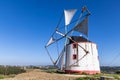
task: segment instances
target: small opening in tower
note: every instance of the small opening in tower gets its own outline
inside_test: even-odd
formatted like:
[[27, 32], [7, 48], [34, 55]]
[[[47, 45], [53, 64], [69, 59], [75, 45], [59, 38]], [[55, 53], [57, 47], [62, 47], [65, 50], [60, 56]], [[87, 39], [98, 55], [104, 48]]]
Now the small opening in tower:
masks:
[[77, 43], [73, 44], [73, 48], [77, 48], [77, 44], [75, 44]]
[[75, 54], [73, 54], [73, 59], [77, 59], [77, 55]]

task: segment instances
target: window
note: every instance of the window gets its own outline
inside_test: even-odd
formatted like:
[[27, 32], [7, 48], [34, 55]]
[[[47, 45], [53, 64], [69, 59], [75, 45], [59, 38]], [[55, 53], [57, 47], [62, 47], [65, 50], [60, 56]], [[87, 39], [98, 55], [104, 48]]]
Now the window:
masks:
[[77, 59], [77, 55], [75, 54], [73, 54], [73, 59]]
[[73, 46], [73, 48], [77, 48], [78, 44], [74, 43]]

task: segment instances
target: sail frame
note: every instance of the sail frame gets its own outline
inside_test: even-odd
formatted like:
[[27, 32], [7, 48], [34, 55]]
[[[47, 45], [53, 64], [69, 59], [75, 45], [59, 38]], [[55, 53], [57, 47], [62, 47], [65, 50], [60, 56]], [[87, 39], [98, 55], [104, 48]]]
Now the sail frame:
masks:
[[[53, 33], [52, 37], [49, 40], [45, 47], [47, 49], [48, 46], [62, 39], [65, 38], [65, 37], [69, 39], [71, 39], [68, 35], [71, 31], [77, 31], [77, 32], [81, 32], [82, 34], [85, 34], [86, 36], [88, 36], [88, 18], [87, 18], [87, 26], [85, 25], [84, 26], [86, 26], [87, 28], [86, 28], [85, 29], [81, 27], [81, 24], [85, 23], [86, 21], [84, 22], [84, 20], [81, 21], [80, 23], [77, 24], [76, 26], [64, 34], [64, 33], [62, 33], [60, 31], [58, 31], [58, 26], [56, 27], [56, 31]], [[71, 9], [71, 10], [64, 10], [64, 15], [65, 15], [65, 27], [71, 24], [72, 19], [73, 18], [75, 13], [76, 13], [77, 9]], [[62, 36], [60, 38], [56, 39], [53, 37], [54, 34], [56, 34], [56, 33]], [[56, 63], [58, 63], [57, 59], [56, 61], [54, 61], [52, 60], [52, 58], [51, 59], [52, 61], [53, 61], [54, 65], [56, 65]], [[58, 59], [61, 60], [59, 58], [60, 58], [64, 56], [62, 54], [58, 56]], [[80, 46], [86, 53], [87, 51], [85, 49]], [[86, 10], [87, 11], [87, 8], [81, 12], [81, 14]], [[82, 28], [83, 31], [79, 30], [78, 28], [80, 27], [80, 28]], [[85, 17], [87, 16], [88, 17], [89, 14], [91, 13], [88, 14], [88, 15], [85, 16]], [[50, 57], [49, 50], [48, 53]], [[77, 20], [81, 19], [81, 18], [79, 18]], [[70, 16], [67, 16], [70, 15]], [[60, 21], [62, 21], [60, 20]], [[65, 54], [65, 52], [64, 53]], [[59, 24], [58, 25], [59, 25]], [[86, 32], [87, 31], [87, 32]], [[60, 56], [60, 57], [59, 57]]]

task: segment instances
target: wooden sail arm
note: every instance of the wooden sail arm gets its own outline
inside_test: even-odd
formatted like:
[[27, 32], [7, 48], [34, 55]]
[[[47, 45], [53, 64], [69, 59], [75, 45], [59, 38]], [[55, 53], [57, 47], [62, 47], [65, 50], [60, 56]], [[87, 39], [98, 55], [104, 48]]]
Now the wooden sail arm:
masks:
[[[78, 43], [76, 41], [75, 41], [70, 37], [58, 31], [57, 32], [57, 33], [64, 37], [65, 37], [69, 39], [75, 43]], [[78, 46], [82, 48], [86, 53], [90, 53], [80, 45], [78, 44]]]
[[[58, 57], [55, 62], [55, 66], [56, 64], [60, 58], [63, 54], [64, 53], [60, 53]], [[65, 46], [63, 49], [64, 52], [65, 48]]]
[[[55, 41], [50, 44], [50, 45], [62, 39], [71, 32], [74, 31], [74, 30], [76, 26], [74, 27], [63, 36], [63, 34], [61, 38], [60, 36], [60, 38], [55, 40]], [[58, 23], [57, 27], [56, 27], [54, 32], [51, 37], [53, 37], [54, 34], [58, 31], [58, 27], [60, 23], [62, 17], [63, 17], [63, 13]], [[86, 6], [84, 6], [86, 11], [87, 11], [87, 15], [86, 13], [85, 18], [89, 16], [90, 15], [90, 11], [88, 10]], [[81, 16], [77, 19], [69, 24], [69, 25], [72, 24], [72, 23], [77, 21], [78, 23], [80, 19], [83, 13], [84, 12], [81, 12]], [[64, 27], [65, 27], [65, 26], [64, 25]], [[47, 45], [46, 46], [47, 48]]]
[[69, 66], [65, 67], [67, 68], [72, 66], [82, 60], [88, 53], [86, 53], [86, 54], [75, 62]]
[[[63, 54], [64, 53], [59, 54], [57, 59], [54, 61], [49, 52], [46, 46], [45, 47], [45, 48], [49, 57], [50, 57], [50, 59], [54, 65], [55, 67], [56, 65], [56, 64], [60, 58]], [[64, 46], [63, 50], [63, 52], [65, 48]]]

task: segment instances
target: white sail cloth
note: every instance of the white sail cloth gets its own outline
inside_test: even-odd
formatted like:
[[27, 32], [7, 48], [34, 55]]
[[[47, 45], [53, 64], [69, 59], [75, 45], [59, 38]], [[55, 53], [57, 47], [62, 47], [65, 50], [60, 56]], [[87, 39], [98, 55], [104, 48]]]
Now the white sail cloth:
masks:
[[61, 39], [62, 39], [63, 36], [64, 38], [65, 36], [65, 34], [60, 33], [62, 32], [56, 31], [56, 33], [62, 36], [62, 37], [60, 38], [58, 39], [53, 38], [55, 37], [51, 37], [47, 44], [46, 43], [46, 47], [47, 47], [57, 41]]
[[55, 39], [52, 37], [51, 37], [46, 46], [46, 47], [55, 42]]
[[73, 10], [64, 10], [65, 18], [65, 24], [66, 26], [69, 25], [73, 17], [77, 10], [75, 9], [71, 9]]
[[78, 32], [80, 32], [86, 35], [87, 37], [88, 35], [88, 17], [85, 18], [85, 19], [76, 26], [74, 27], [76, 28], [72, 29]]
[[[72, 29], [75, 31], [80, 32], [86, 35], [87, 37], [88, 35], [88, 17], [85, 18], [85, 19], [78, 24]], [[73, 10], [64, 10], [65, 16], [65, 24], [66, 26], [69, 25], [73, 17], [77, 10], [75, 9], [71, 9]], [[55, 40], [52, 36], [46, 45], [46, 47], [50, 45], [56, 41], [56, 38]], [[56, 31], [56, 33], [64, 37], [66, 35], [61, 33], [59, 33], [61, 32]]]

